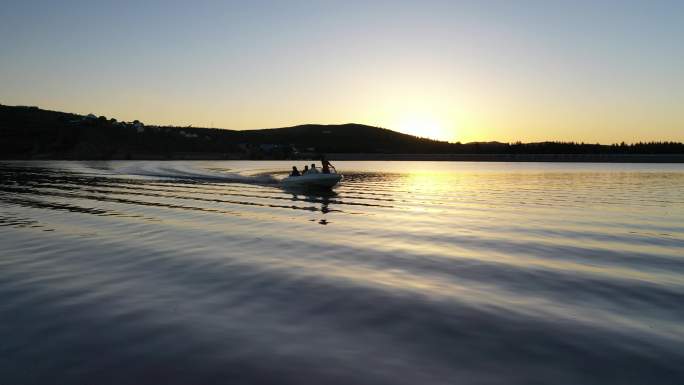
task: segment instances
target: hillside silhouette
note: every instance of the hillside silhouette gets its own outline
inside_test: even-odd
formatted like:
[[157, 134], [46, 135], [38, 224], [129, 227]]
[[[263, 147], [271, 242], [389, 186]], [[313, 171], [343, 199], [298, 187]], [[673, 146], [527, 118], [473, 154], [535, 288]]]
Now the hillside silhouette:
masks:
[[684, 154], [684, 144], [675, 142], [660, 142], [604, 145], [567, 142], [517, 143], [483, 142], [471, 143], [451, 143], [416, 137], [382, 128], [353, 123], [336, 125], [305, 124], [291, 127], [253, 130], [239, 130], [162, 126], [148, 126], [139, 121], [123, 122], [101, 116], [75, 114], [41, 109], [36, 107], [0, 105], [0, 157], [4, 159], [290, 159], [311, 157], [321, 153], [336, 154], [364, 154], [371, 158], [376, 154], [497, 154], [519, 155], [530, 154], [643, 154]]

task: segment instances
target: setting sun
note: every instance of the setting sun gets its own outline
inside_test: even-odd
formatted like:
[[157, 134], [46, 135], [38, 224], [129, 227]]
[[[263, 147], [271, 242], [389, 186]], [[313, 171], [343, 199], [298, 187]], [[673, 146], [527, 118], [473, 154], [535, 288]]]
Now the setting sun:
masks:
[[443, 122], [436, 118], [436, 117], [425, 114], [410, 114], [401, 117], [394, 125], [398, 131], [419, 137], [427, 138], [445, 141], [451, 140], [450, 133], [446, 131]]

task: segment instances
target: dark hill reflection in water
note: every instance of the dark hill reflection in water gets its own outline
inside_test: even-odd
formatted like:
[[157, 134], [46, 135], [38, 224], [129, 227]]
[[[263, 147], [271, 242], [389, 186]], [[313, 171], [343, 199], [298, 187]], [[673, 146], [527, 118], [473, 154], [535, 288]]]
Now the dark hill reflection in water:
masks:
[[335, 162], [347, 177], [334, 192], [317, 194], [281, 190], [276, 181], [292, 164], [288, 162], [0, 162], [0, 384], [474, 384], [683, 384], [684, 376], [684, 169], [681, 165], [376, 162]]

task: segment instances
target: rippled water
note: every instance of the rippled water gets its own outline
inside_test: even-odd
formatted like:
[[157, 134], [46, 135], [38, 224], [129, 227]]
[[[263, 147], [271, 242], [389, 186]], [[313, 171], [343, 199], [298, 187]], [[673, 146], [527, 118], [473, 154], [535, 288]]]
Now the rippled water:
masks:
[[0, 162], [0, 384], [684, 384], [684, 165], [382, 162], [335, 162], [346, 178], [332, 193], [285, 191], [277, 184], [292, 162]]

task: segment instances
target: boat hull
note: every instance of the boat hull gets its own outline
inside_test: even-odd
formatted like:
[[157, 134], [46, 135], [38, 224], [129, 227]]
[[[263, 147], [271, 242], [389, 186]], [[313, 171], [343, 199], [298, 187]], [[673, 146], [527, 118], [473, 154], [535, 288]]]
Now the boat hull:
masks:
[[282, 181], [282, 185], [286, 187], [321, 188], [331, 188], [337, 184], [342, 178], [341, 174], [321, 174], [307, 174], [299, 176], [289, 176]]

